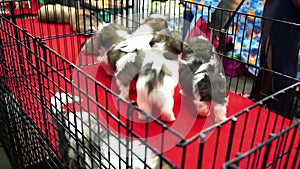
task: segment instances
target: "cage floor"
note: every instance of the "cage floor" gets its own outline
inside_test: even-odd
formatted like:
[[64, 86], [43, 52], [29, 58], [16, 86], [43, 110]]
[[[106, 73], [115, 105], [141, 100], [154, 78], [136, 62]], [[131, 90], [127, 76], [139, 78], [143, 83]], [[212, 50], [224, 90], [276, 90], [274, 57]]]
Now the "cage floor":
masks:
[[[88, 111], [94, 114], [115, 133], [120, 132], [121, 136], [126, 136], [126, 129], [119, 129], [119, 123], [107, 116], [109, 115], [87, 99], [83, 93], [88, 94], [88, 97], [97, 98], [98, 102], [113, 114], [117, 117], [119, 116], [121, 122], [126, 125], [127, 107], [124, 103], [119, 105], [120, 111], [117, 111], [116, 99], [109, 94], [107, 96], [104, 89], [95, 87], [95, 83], [86, 81], [81, 81], [87, 77], [80, 75], [74, 70], [73, 75], [69, 74], [66, 79], [50, 74], [42, 79], [45, 88], [44, 99], [49, 100], [53, 96], [52, 92], [59, 92], [58, 88], [49, 83], [49, 79], [53, 80], [55, 84], [61, 84], [61, 88], [82, 98], [80, 105], [80, 109], [75, 107], [75, 111]], [[268, 133], [277, 133], [281, 130], [283, 126], [287, 127], [292, 123], [288, 120], [284, 120], [282, 117], [264, 109], [260, 110], [258, 107], [243, 115], [239, 116], [234, 130], [234, 137], [243, 139], [233, 139], [232, 146], [229, 151], [233, 152], [230, 157], [234, 159], [236, 152], [244, 152], [255, 146], [268, 138]], [[162, 150], [165, 156], [180, 168], [183, 158], [185, 158], [185, 167], [190, 169], [197, 168], [200, 145], [200, 140], [198, 139], [186, 147], [187, 155], [182, 157], [183, 148], [175, 146], [180, 140], [171, 133], [167, 131], [162, 132], [162, 127], [152, 122], [145, 123], [137, 120], [137, 112], [132, 117], [131, 129], [138, 134], [141, 138], [146, 137], [149, 144], [158, 150]], [[177, 91], [174, 97], [175, 101], [174, 111], [177, 119], [175, 122], [165, 124], [187, 139], [191, 138], [210, 126], [214, 125], [213, 119], [213, 114], [207, 118], [194, 116], [190, 103], [182, 102], [189, 99], [183, 99]], [[207, 135], [203, 152], [202, 163], [202, 168], [220, 168], [225, 161], [226, 153], [228, 152], [229, 136], [232, 124], [228, 123], [206, 134]], [[30, 85], [35, 82], [37, 87], [39, 82], [33, 77], [27, 80], [27, 84], [23, 84], [24, 88], [19, 88], [18, 91], [24, 93], [27, 99], [22, 101], [28, 109], [30, 115], [52, 140], [54, 148], [58, 143], [53, 130], [50, 124], [50, 131], [46, 132], [44, 118], [42, 112], [42, 106], [36, 101], [35, 96], [29, 93], [25, 86]], [[241, 111], [247, 107], [253, 105], [252, 101], [239, 95], [229, 92], [228, 116], [231, 116]], [[96, 73], [95, 78], [112, 90], [116, 87], [112, 79], [104, 74], [101, 66]], [[72, 78], [75, 85], [80, 85], [80, 89], [85, 92], [82, 93], [75, 90], [69, 82], [63, 82]], [[87, 71], [95, 72], [96, 66], [88, 66], [83, 68]], [[131, 94], [131, 100], [136, 99], [134, 90]], [[51, 123], [50, 111], [46, 118]], [[272, 125], [265, 126], [271, 122]], [[86, 110], [81, 109], [86, 107]], [[279, 123], [272, 123], [277, 121]]]
[[[265, 139], [265, 133], [277, 133], [282, 129], [290, 125], [290, 120], [286, 120], [279, 116], [265, 109], [259, 110], [259, 106], [258, 108], [253, 109], [247, 114], [240, 116], [235, 127], [235, 138], [244, 138], [244, 140], [234, 139], [232, 144], [233, 145], [230, 151], [235, 152], [245, 152]], [[197, 134], [213, 125], [214, 125], [214, 117], [213, 113], [208, 117], [195, 117], [195, 110], [193, 109], [192, 100], [189, 98], [182, 97], [179, 93], [179, 87], [178, 85], [174, 97], [175, 103], [174, 112], [177, 119], [172, 123], [168, 123], [167, 125], [179, 133], [184, 135], [188, 140]], [[220, 131], [214, 130], [208, 134], [206, 141], [206, 145], [204, 148], [204, 157], [202, 157], [203, 164], [203, 168], [220, 168], [225, 160], [226, 154], [229, 150], [227, 148], [229, 138], [229, 134], [232, 124], [228, 123], [220, 127]], [[229, 99], [227, 115], [231, 116], [254, 104], [251, 100], [229, 91]], [[171, 136], [173, 135], [167, 133], [165, 143], [170, 145], [164, 145], [164, 147], [171, 148], [164, 154], [169, 158], [180, 168], [181, 160], [179, 160], [182, 149], [177, 147], [173, 147], [178, 139]], [[194, 142], [187, 147], [187, 153], [185, 158], [186, 162], [185, 168], [197, 168], [198, 162], [199, 144], [200, 140]], [[112, 90], [116, 90], [116, 85], [113, 79], [106, 76], [101, 67], [99, 67], [97, 72], [96, 79], [107, 86]], [[160, 129], [155, 127], [150, 127], [150, 132], [149, 137], [154, 139], [148, 139], [150, 143], [159, 150], [162, 146], [154, 140], [156, 136], [161, 134]], [[143, 137], [145, 125], [143, 123], [139, 123], [136, 115], [133, 119], [136, 123], [136, 129]], [[130, 99], [135, 101], [136, 97], [135, 90], [130, 93]], [[279, 122], [277, 123], [270, 123], [270, 126], [265, 126], [269, 121], [274, 122]], [[215, 164], [213, 158], [215, 154], [216, 162]], [[110, 102], [110, 103], [114, 103], [112, 97]], [[100, 101], [103, 105], [106, 103]], [[112, 104], [111, 106], [116, 106]]]
[[[78, 35], [72, 31], [69, 24], [57, 24], [51, 23], [41, 22], [36, 18], [27, 18], [23, 19], [17, 19], [15, 23], [23, 29], [28, 31], [28, 33], [35, 37], [38, 37], [42, 39], [45, 43], [47, 45], [59, 54], [65, 57], [65, 58], [75, 64], [77, 60], [76, 60], [79, 53], [82, 47], [82, 45], [89, 37], [90, 36]], [[22, 38], [22, 34], [18, 36], [20, 36], [21, 40]]]
[[[275, 133], [280, 131], [282, 126], [288, 126], [291, 122], [269, 111], [257, 107], [244, 114], [239, 116], [235, 127], [235, 137], [244, 139], [233, 139], [231, 150], [231, 158], [233, 158], [237, 152], [243, 152], [255, 146], [259, 143], [265, 140], [267, 133]], [[189, 139], [210, 126], [214, 125], [214, 118], [213, 114], [207, 118], [201, 117], [196, 117], [193, 111], [193, 107], [189, 98], [183, 98], [179, 93], [179, 87], [177, 87], [174, 98], [175, 102], [174, 111], [177, 119], [176, 122], [165, 124], [188, 139]], [[147, 141], [154, 147], [159, 150], [163, 149], [164, 155], [181, 168], [183, 149], [175, 146], [179, 140], [169, 132], [164, 132], [164, 144], [159, 141], [162, 136], [162, 131], [161, 126], [155, 125], [154, 122], [145, 123], [138, 120], [135, 113], [132, 119], [132, 130], [142, 137], [147, 136]], [[226, 152], [228, 152], [229, 134], [232, 124], [228, 123], [209, 133], [206, 142], [202, 159], [202, 168], [220, 168], [225, 161]], [[127, 109], [126, 105], [116, 105], [117, 102], [111, 94], [107, 94], [103, 88], [97, 87], [93, 81], [88, 81], [86, 76], [75, 70], [67, 71], [67, 78], [72, 79], [75, 86], [80, 86], [80, 90], [84, 91], [89, 97], [96, 98], [100, 104], [108, 109], [110, 113], [120, 116], [121, 122], [126, 123]], [[86, 38], [79, 38], [74, 36], [55, 39], [52, 39], [46, 42], [52, 49], [73, 62], [73, 63], [81, 59], [76, 57], [80, 49], [80, 45]], [[69, 82], [64, 82], [68, 80], [55, 74], [50, 74], [41, 79], [46, 89], [44, 94], [47, 100], [50, 100], [54, 93], [60, 91], [51, 83], [62, 84], [61, 88], [69, 92], [79, 96], [84, 100], [88, 100], [87, 96], [75, 90]], [[81, 69], [113, 91], [116, 91], [116, 86], [113, 79], [105, 74], [103, 69], [98, 64], [80, 67]], [[254, 104], [251, 100], [229, 91], [228, 117], [237, 113]], [[199, 139], [187, 146], [185, 159], [185, 168], [197, 168], [199, 151]], [[99, 107], [95, 106], [88, 106], [92, 103], [83, 101], [80, 105], [87, 108], [88, 111], [97, 115], [101, 121], [107, 121], [109, 119], [109, 125], [111, 129], [124, 134], [125, 130], [118, 131], [119, 125], [107, 116], [107, 112], [99, 111]], [[40, 112], [33, 111], [41, 109], [41, 107], [30, 107], [29, 112], [35, 112], [31, 114], [41, 126], [45, 130], [42, 126], [43, 122], [38, 121], [42, 119]], [[25, 82], [30, 86], [33, 83], [40, 83], [35, 77], [28, 77]], [[65, 38], [75, 38], [74, 46], [69, 47], [69, 43], [60, 45], [62, 42], [73, 41]], [[24, 94], [31, 95], [25, 87], [27, 86], [23, 84], [24, 88], [18, 89], [19, 93], [22, 89]], [[136, 95], [134, 89], [130, 94], [131, 100], [135, 100]], [[264, 125], [270, 121], [278, 121], [278, 125]], [[49, 135], [52, 139], [55, 145], [57, 144], [53, 135]], [[120, 107], [121, 112], [117, 112], [117, 107]], [[26, 24], [31, 27], [36, 24]], [[71, 59], [70, 56], [69, 52], [73, 52]], [[88, 60], [91, 61], [91, 57], [87, 56]], [[65, 31], [63, 27], [58, 30]], [[51, 120], [50, 113], [47, 118]], [[49, 83], [49, 79], [54, 81]], [[28, 105], [33, 104], [28, 101]], [[36, 28], [35, 31], [41, 30]], [[35, 32], [36, 36], [39, 33]]]

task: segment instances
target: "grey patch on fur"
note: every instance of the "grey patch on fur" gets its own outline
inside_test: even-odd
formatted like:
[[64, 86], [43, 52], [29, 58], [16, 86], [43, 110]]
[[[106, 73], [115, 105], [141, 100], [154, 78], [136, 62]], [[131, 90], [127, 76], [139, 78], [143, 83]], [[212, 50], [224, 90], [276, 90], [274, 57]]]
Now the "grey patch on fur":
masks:
[[191, 61], [191, 59], [186, 62], [184, 63], [186, 64], [180, 64], [179, 80], [181, 87], [181, 89], [185, 91], [188, 95], [193, 96], [193, 80], [195, 75], [194, 74], [200, 65], [202, 65], [202, 61], [200, 59], [196, 59], [194, 57]]
[[122, 25], [112, 23], [106, 26], [100, 31], [98, 41], [99, 39], [99, 46], [102, 46], [106, 48], [110, 48], [111, 46], [120, 42], [126, 39], [125, 38], [125, 37], [120, 36], [117, 31], [121, 30], [127, 32], [129, 36], [130, 32], [130, 29]]
[[[168, 28], [164, 29], [163, 29], [155, 33], [153, 38], [150, 42], [150, 45], [153, 46], [158, 43], [165, 42], [164, 49], [176, 55], [180, 54], [182, 51], [183, 44], [182, 42], [182, 38], [180, 33], [174, 30], [172, 30]], [[177, 60], [177, 57], [176, 58]]]
[[153, 15], [150, 15], [150, 16], [144, 19], [142, 23], [143, 24], [147, 24], [151, 26], [153, 28], [154, 32], [156, 32], [166, 28], [168, 28], [168, 23], [166, 19], [167, 18], [162, 17], [158, 17]]
[[95, 37], [91, 37], [90, 39], [86, 41], [82, 47], [82, 49], [86, 55], [99, 56], [100, 52], [99, 54], [99, 46], [100, 46], [98, 41], [97, 38], [98, 38], [97, 35]]
[[148, 94], [160, 85], [163, 85], [163, 80], [167, 73], [167, 72], [164, 71], [167, 69], [165, 65], [164, 68], [165, 69], [158, 70], [152, 67], [152, 63], [147, 63], [143, 68], [143, 69], [139, 75], [139, 77], [144, 76], [149, 76], [149, 78], [147, 82], [146, 81], [146, 85], [148, 89]]
[[156, 85], [156, 81], [157, 71], [154, 69], [152, 69], [152, 63], [149, 63], [145, 65], [142, 71], [139, 75], [139, 77], [144, 76], [149, 76], [149, 78], [147, 82], [146, 81], [146, 85], [148, 89], [148, 94], [154, 89]]
[[182, 59], [183, 61], [180, 65], [180, 84], [183, 90], [189, 95], [193, 96], [193, 92], [191, 88], [193, 86], [192, 81], [197, 73], [203, 73], [205, 74], [204, 78], [197, 82], [197, 89], [199, 93], [201, 100], [199, 101], [208, 101], [212, 99], [217, 103], [223, 104], [227, 102], [226, 78], [224, 74], [218, 57], [215, 53], [214, 48], [210, 41], [208, 39], [200, 37], [193, 37], [186, 41], [186, 42], [183, 46], [183, 55]]
[[147, 82], [146, 81], [146, 85], [148, 89], [148, 94], [156, 88], [160, 86], [161, 85], [163, 85], [163, 81], [165, 76], [172, 76], [173, 73], [171, 72], [165, 64], [163, 64], [160, 70], [158, 70], [155, 68], [153, 68], [153, 63], [148, 63], [145, 65], [144, 66], [139, 74], [139, 77], [144, 76], [149, 76], [149, 78]]
[[107, 52], [107, 58], [110, 65], [113, 70], [116, 70], [116, 64], [119, 59], [123, 56], [127, 54], [128, 53], [123, 52], [119, 49], [115, 49], [113, 48]]
[[134, 57], [136, 57], [134, 61], [135, 62], [127, 62], [124, 68], [123, 69], [118, 71], [116, 75], [117, 79], [121, 81], [123, 85], [129, 85], [132, 80], [136, 79], [138, 75], [141, 70], [143, 62], [145, 56], [143, 52], [141, 51], [137, 51], [137, 55]]
[[183, 58], [181, 59], [185, 60], [190, 57], [193, 57], [201, 59], [204, 62], [202, 63], [206, 63], [209, 62], [213, 54], [213, 46], [210, 41], [200, 38], [196, 37], [192, 37], [184, 44], [183, 51]]
[[217, 75], [215, 79], [214, 80], [214, 84], [215, 88], [213, 89], [216, 89], [212, 91], [212, 95], [214, 96], [218, 96], [219, 97], [214, 97], [214, 100], [218, 103], [223, 104], [227, 102], [228, 101], [227, 98], [227, 94], [228, 96], [227, 92], [226, 83], [226, 79], [225, 75], [220, 73], [220, 75]]
[[170, 60], [177, 60], [178, 58], [178, 54], [175, 54], [171, 52], [167, 51], [166, 50], [163, 54], [164, 58]]
[[[130, 35], [130, 29], [122, 25], [117, 24], [113, 23], [110, 23], [102, 28], [100, 31], [96, 32], [95, 36], [90, 38], [85, 44], [83, 47], [83, 50], [86, 55], [100, 56], [99, 49], [102, 48], [110, 49], [113, 45], [118, 43], [124, 40], [126, 36]], [[120, 34], [119, 31], [124, 31], [124, 34]]]
[[[196, 90], [199, 93], [200, 97], [200, 101], [211, 101], [212, 99], [212, 93], [211, 82], [209, 77], [207, 73], [206, 72], [202, 72], [200, 73], [204, 75], [203, 78], [198, 81], [195, 87], [197, 87]], [[193, 80], [197, 80], [199, 79], [195, 79]]]

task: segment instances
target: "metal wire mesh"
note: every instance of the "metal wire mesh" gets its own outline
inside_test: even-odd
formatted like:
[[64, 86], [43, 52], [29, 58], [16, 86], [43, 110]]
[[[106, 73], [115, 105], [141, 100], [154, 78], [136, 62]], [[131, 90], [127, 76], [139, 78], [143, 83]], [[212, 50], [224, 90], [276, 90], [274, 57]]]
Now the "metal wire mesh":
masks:
[[[250, 107], [240, 110], [223, 122], [215, 124], [189, 136], [183, 135], [178, 131], [141, 111], [132, 103], [122, 99], [106, 86], [99, 82], [86, 71], [94, 66], [97, 62], [96, 57], [77, 59], [83, 42], [96, 32], [77, 33], [70, 31], [69, 26], [49, 23], [41, 23], [36, 20], [37, 9], [41, 4], [32, 2], [32, 6], [28, 12], [21, 8], [20, 13], [12, 12], [15, 6], [13, 2], [0, 2], [6, 4], [10, 13], [4, 17], [0, 16], [0, 58], [1, 64], [0, 71], [1, 89], [0, 108], [1, 134], [5, 144], [14, 168], [78, 168], [118, 168], [122, 166], [129, 168], [135, 165], [134, 159], [142, 164], [142, 168], [152, 168], [146, 155], [148, 151], [159, 158], [158, 168], [217, 168], [227, 161], [234, 159], [238, 152], [259, 151], [261, 156], [265, 155], [259, 149], [265, 146], [276, 144], [283, 147], [287, 141], [273, 141], [287, 138], [284, 133], [296, 130], [299, 123], [295, 124], [291, 120], [274, 113], [274, 106], [295, 101], [292, 94], [289, 98], [281, 97], [284, 93], [294, 93], [299, 84], [298, 80], [271, 70], [265, 70], [291, 80], [292, 85], [260, 101], [254, 102], [248, 99]], [[111, 6], [107, 9], [100, 9], [88, 2], [74, 1], [83, 8], [100, 16], [102, 21], [109, 22], [118, 21], [134, 30], [143, 18], [154, 12], [158, 12], [174, 19], [174, 28], [186, 35], [196, 34], [199, 29], [202, 34], [213, 39], [215, 31], [219, 36], [219, 48], [218, 53], [223, 60], [224, 66], [228, 62], [238, 63], [246, 68], [254, 67], [257, 72], [265, 69], [250, 61], [250, 56], [246, 61], [230, 57], [227, 53], [241, 53], [246, 50], [251, 53], [252, 47], [227, 51], [229, 47], [225, 40], [229, 37], [233, 38], [231, 45], [236, 46], [238, 37], [234, 32], [236, 25], [241, 25], [241, 17], [245, 20], [251, 18], [253, 31], [259, 23], [255, 20], [267, 19], [261, 17], [230, 10], [188, 2], [168, 1], [168, 9], [166, 4], [152, 3], [148, 1], [120, 1], [121, 10]], [[200, 22], [191, 22], [188, 26], [197, 25], [197, 29], [187, 28], [184, 19], [192, 9], [202, 9], [195, 15], [204, 15], [205, 10], [209, 13], [215, 11], [235, 14], [227, 28], [220, 28], [212, 27], [206, 23], [213, 22], [210, 17]], [[228, 76], [228, 88], [234, 93], [240, 95], [249, 94], [252, 88], [252, 82], [256, 75], [246, 73], [237, 77]], [[277, 166], [279, 157], [293, 153], [293, 166], [299, 166], [299, 147], [296, 140], [292, 139], [287, 143], [298, 146], [296, 150], [275, 154], [269, 166]], [[237, 159], [248, 158], [248, 166], [260, 165], [256, 153], [253, 163], [251, 154], [245, 153]], [[133, 140], [138, 140], [143, 146], [143, 155], [136, 153]], [[143, 114], [146, 118], [146, 123], [141, 124], [135, 123], [133, 119], [138, 114]], [[294, 109], [284, 106], [280, 109], [283, 113], [294, 113]], [[162, 133], [153, 140], [150, 136], [152, 134]], [[138, 17], [125, 18], [132, 14], [139, 13]], [[171, 2], [180, 6], [171, 9]], [[70, 160], [69, 151], [76, 153]], [[270, 133], [277, 135], [269, 139]], [[240, 43], [245, 43], [246, 39], [242, 38]], [[123, 150], [119, 147], [125, 147], [125, 156]], [[234, 69], [232, 64], [228, 69]], [[252, 33], [249, 40], [254, 38]], [[237, 160], [231, 162], [236, 165]], [[172, 149], [168, 149], [171, 143]]]

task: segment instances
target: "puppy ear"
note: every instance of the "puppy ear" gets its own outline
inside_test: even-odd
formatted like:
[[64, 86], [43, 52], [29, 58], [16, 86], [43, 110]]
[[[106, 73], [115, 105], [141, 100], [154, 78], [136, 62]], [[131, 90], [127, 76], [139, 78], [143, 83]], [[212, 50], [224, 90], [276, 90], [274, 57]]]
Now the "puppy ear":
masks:
[[186, 43], [184, 43], [186, 42], [182, 43], [182, 58], [185, 59], [190, 53], [194, 53], [190, 46]]
[[182, 53], [183, 49], [183, 42], [182, 44], [181, 40], [177, 39], [173, 39], [174, 42], [171, 44], [173, 44], [173, 48], [175, 53], [178, 54]]
[[109, 64], [113, 69], [114, 70], [116, 70], [116, 63], [121, 57], [122, 53], [119, 49], [115, 49], [113, 48], [109, 50], [106, 55], [107, 55], [107, 59]]
[[150, 47], [154, 47], [153, 46], [157, 41], [156, 36], [155, 38], [155, 34], [154, 36], [149, 43]]
[[152, 48], [154, 44], [160, 42], [161, 42], [165, 40], [165, 36], [159, 32], [155, 33], [153, 37], [149, 43], [149, 44]]
[[182, 41], [182, 37], [181, 34], [174, 30], [170, 32], [170, 37], [172, 42], [173, 41], [172, 43], [174, 47], [174, 52], [175, 50], [176, 54], [178, 54], [182, 53], [183, 49], [183, 45], [184, 45]]

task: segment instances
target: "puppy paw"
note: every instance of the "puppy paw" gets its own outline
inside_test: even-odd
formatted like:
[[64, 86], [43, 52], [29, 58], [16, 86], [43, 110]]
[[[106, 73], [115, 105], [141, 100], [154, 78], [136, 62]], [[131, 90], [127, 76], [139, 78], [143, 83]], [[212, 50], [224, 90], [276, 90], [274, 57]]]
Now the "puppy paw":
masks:
[[125, 99], [128, 100], [129, 100], [129, 94], [125, 92], [121, 92], [120, 95], [120, 97]]
[[215, 119], [215, 121], [216, 123], [221, 122], [227, 120], [227, 117], [226, 116], [220, 117], [216, 116]]
[[187, 96], [186, 92], [185, 91], [181, 89], [179, 92], [182, 96]]
[[216, 104], [214, 108], [215, 122], [219, 122], [223, 121], [227, 119], [226, 115], [226, 111], [227, 111], [226, 105]]
[[[150, 108], [146, 106], [138, 106], [139, 108], [140, 109], [144, 112], [150, 115], [151, 115], [151, 108]], [[146, 121], [146, 117], [148, 117], [143, 113], [138, 113], [138, 119], [141, 121]], [[149, 117], [148, 120], [150, 120]]]
[[141, 121], [146, 121], [146, 115], [142, 114], [143, 113], [138, 113], [138, 119]]
[[175, 116], [174, 115], [173, 111], [163, 111], [161, 115], [160, 114], [160, 119], [165, 122], [172, 122], [176, 120]]
[[202, 116], [207, 117], [210, 115], [210, 102], [206, 101], [199, 101], [195, 100], [193, 101], [195, 106], [196, 106], [197, 114], [198, 115]]

